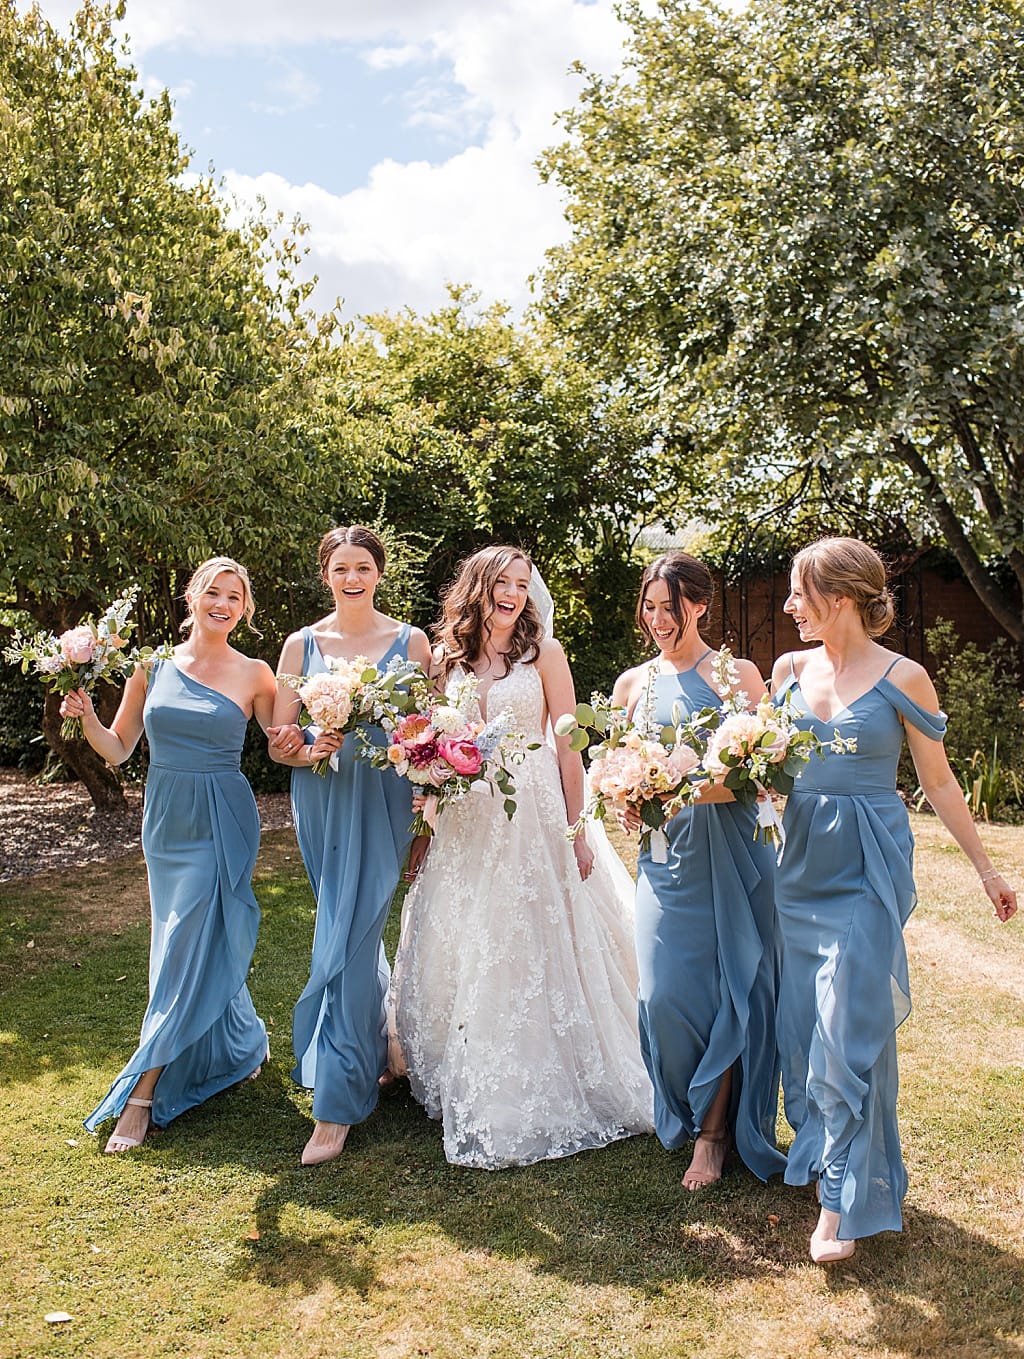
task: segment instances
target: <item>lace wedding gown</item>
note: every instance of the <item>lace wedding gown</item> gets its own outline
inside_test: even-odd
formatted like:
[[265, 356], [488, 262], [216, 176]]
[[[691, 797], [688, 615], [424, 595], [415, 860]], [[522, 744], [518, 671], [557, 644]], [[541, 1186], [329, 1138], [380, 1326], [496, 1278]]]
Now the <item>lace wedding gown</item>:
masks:
[[406, 898], [392, 987], [395, 1021], [414, 1095], [432, 1118], [443, 1120], [445, 1154], [451, 1163], [490, 1169], [573, 1154], [652, 1128], [652, 1089], [641, 1058], [637, 1029], [637, 972], [632, 933], [632, 881], [599, 826], [587, 830], [596, 863], [589, 880], [582, 882], [566, 832], [566, 816], [555, 753], [543, 740], [543, 685], [534, 665], [518, 663], [487, 694], [490, 713], [512, 709], [513, 728], [539, 744], [515, 770], [517, 810], [511, 822], [483, 784], [445, 810], [418, 880]]

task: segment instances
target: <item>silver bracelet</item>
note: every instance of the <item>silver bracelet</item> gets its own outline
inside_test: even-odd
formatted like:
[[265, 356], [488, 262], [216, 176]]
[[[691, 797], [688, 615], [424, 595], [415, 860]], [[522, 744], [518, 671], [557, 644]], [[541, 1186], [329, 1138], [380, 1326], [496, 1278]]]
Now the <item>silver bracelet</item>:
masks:
[[982, 885], [994, 879], [1003, 876], [998, 870], [992, 870], [987, 873], [982, 875], [980, 879]]

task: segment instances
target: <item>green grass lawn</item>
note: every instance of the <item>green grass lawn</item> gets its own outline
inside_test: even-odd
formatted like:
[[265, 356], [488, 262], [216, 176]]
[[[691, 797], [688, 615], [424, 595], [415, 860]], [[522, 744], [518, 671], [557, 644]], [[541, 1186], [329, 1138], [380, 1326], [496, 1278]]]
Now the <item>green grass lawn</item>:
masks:
[[[734, 1162], [720, 1185], [691, 1197], [679, 1188], [687, 1154], [666, 1152], [649, 1136], [563, 1161], [494, 1174], [449, 1167], [438, 1134], [401, 1086], [351, 1138], [340, 1160], [306, 1172], [297, 1159], [310, 1127], [310, 1100], [288, 1078], [290, 1011], [306, 976], [313, 905], [289, 831], [266, 837], [255, 887], [265, 914], [250, 987], [271, 1032], [272, 1061], [261, 1077], [182, 1117], [136, 1152], [113, 1158], [80, 1126], [134, 1046], [145, 1000], [148, 936], [144, 873], [140, 858], [0, 887], [0, 1212], [0, 1357], [237, 1356], [537, 1359], [704, 1356], [709, 1359], [1024, 1355], [1024, 941], [1019, 923], [1001, 929], [989, 919], [973, 875], [932, 818], [917, 818], [921, 903], [909, 929], [915, 1009], [901, 1032], [901, 1119], [911, 1184], [904, 1233], [866, 1241], [852, 1261], [827, 1271], [808, 1263], [805, 1244], [817, 1213], [811, 1190], [761, 1185]], [[984, 828], [998, 864], [1024, 863], [1024, 829]]]

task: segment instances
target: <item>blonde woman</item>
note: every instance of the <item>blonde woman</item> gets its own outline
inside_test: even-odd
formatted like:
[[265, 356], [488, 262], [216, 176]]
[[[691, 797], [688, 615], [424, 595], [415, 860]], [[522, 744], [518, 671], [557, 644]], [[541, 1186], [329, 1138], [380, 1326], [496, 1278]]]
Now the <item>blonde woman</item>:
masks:
[[267, 729], [277, 691], [273, 673], [264, 662], [247, 657], [229, 644], [230, 635], [243, 617], [250, 626], [255, 606], [246, 569], [227, 557], [215, 557], [198, 566], [185, 590], [187, 640], [175, 648], [172, 658], [135, 669], [110, 728], [102, 725], [85, 690], [72, 691], [62, 703], [62, 714], [81, 718], [85, 740], [111, 765], [126, 761], [145, 729], [150, 749], [142, 835], [151, 901], [150, 994], [138, 1048], [84, 1125], [92, 1132], [107, 1118], [118, 1118], [105, 1152], [119, 1153], [141, 1145], [152, 1125], [161, 1126], [218, 1092], [256, 1073], [267, 1052], [267, 1034], [245, 986], [261, 915], [250, 884], [259, 843], [259, 819], [252, 792], [238, 765], [246, 729], [252, 715]]
[[[906, 738], [921, 786], [935, 811], [974, 865], [999, 920], [1006, 921], [1016, 912], [1016, 896], [986, 854], [943, 749], [946, 720], [924, 668], [877, 643], [894, 619], [883, 561], [871, 548], [852, 538], [827, 538], [803, 550], [795, 557], [786, 609], [808, 649], [783, 656], [774, 667], [772, 685], [777, 696], [788, 694], [800, 725], [816, 732], [826, 747], [826, 760], [811, 759], [798, 778], [785, 810], [787, 844], [775, 882], [782, 958], [777, 1030], [787, 1117], [795, 1131], [785, 1181], [799, 1185], [816, 1182], [821, 1211], [809, 1244], [812, 1259], [821, 1264], [850, 1257], [860, 1237], [902, 1228], [901, 1207], [907, 1184], [897, 1125], [896, 1029], [911, 1009], [903, 927], [914, 906], [913, 841], [906, 809], [896, 790], [896, 766]], [[843, 753], [830, 748], [837, 735], [856, 747]]]

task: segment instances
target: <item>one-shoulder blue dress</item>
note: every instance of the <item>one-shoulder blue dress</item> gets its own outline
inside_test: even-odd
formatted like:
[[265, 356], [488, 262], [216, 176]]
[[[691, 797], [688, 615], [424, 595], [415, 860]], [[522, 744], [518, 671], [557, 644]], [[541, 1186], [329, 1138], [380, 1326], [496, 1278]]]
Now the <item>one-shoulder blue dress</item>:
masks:
[[[292, 770], [291, 797], [297, 840], [317, 903], [310, 978], [295, 1007], [293, 1019], [294, 1080], [313, 1091], [314, 1119], [351, 1125], [365, 1120], [377, 1103], [379, 1077], [387, 1065], [386, 1000], [391, 975], [381, 942], [389, 907], [411, 839], [412, 787], [390, 770], [379, 770], [357, 755], [358, 738], [348, 734], [338, 754], [338, 767], [322, 777], [309, 768]], [[311, 675], [328, 669], [311, 628], [303, 628], [303, 674]], [[406, 658], [411, 628], [403, 623], [397, 639], [377, 664], [384, 667], [394, 657]], [[385, 740], [380, 728], [366, 727], [367, 736], [376, 743]]]
[[903, 928], [917, 900], [913, 876], [913, 839], [905, 806], [896, 791], [896, 769], [904, 737], [903, 719], [937, 742], [945, 735], [945, 714], [927, 712], [884, 677], [827, 723], [813, 714], [791, 672], [777, 699], [788, 693], [798, 725], [816, 732], [827, 748], [836, 733], [857, 740], [856, 753], [835, 754], [828, 748], [823, 762], [813, 756], [800, 772], [783, 817], [788, 840], [777, 876], [776, 896], [782, 946], [778, 1031], [786, 1114], [795, 1133], [784, 1178], [793, 1185], [817, 1181], [823, 1207], [840, 1214], [839, 1238], [848, 1240], [902, 1227], [901, 1206], [908, 1185], [898, 1136], [896, 1030], [911, 1010]]
[[[731, 802], [682, 808], [667, 824], [668, 862], [655, 864], [648, 849], [640, 854], [636, 899], [635, 932], [639, 972], [639, 1026], [643, 1056], [654, 1087], [656, 1132], [666, 1149], [678, 1148], [698, 1133], [726, 1072], [733, 1069], [731, 1120], [737, 1151], [748, 1168], [763, 1180], [784, 1169], [785, 1159], [776, 1146], [779, 1077], [774, 1030], [777, 960], [773, 891], [774, 852], [754, 840], [756, 810]], [[658, 726], [672, 724], [675, 703], [685, 716], [721, 703], [720, 697], [695, 669], [655, 676], [653, 717]]]
[[168, 660], [154, 663], [142, 715], [151, 755], [146, 784], [142, 839], [149, 880], [152, 926], [149, 968], [149, 999], [138, 1048], [84, 1126], [92, 1132], [104, 1120], [119, 1115], [143, 1071], [163, 1067], [154, 1092], [152, 1120], [160, 1126], [253, 1073], [267, 1055], [267, 1033], [253, 1006], [246, 984], [261, 915], [250, 884], [259, 844], [259, 818], [250, 786], [238, 766], [248, 718], [229, 697], [197, 681]]

